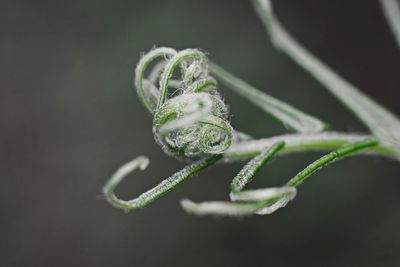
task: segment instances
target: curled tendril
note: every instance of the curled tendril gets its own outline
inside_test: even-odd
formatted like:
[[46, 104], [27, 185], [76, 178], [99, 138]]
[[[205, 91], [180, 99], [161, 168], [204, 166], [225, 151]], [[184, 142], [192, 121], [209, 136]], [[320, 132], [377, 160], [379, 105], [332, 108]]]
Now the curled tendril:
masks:
[[[171, 190], [179, 184], [195, 174], [219, 161], [229, 162], [235, 160], [252, 158], [235, 177], [231, 184], [230, 201], [211, 201], [196, 203], [186, 199], [181, 202], [182, 207], [189, 213], [200, 215], [218, 215], [241, 216], [256, 214], [270, 214], [287, 205], [297, 195], [297, 188], [312, 174], [322, 167], [334, 161], [360, 152], [368, 154], [377, 154], [400, 160], [400, 151], [378, 138], [368, 135], [347, 134], [332, 132], [322, 132], [325, 128], [325, 123], [283, 102], [272, 97], [242, 81], [215, 64], [210, 65], [212, 73], [224, 83], [231, 86], [234, 91], [299, 133], [255, 140], [247, 134], [233, 130], [229, 122], [229, 111], [217, 90], [218, 85], [215, 79], [209, 75], [207, 57], [197, 49], [186, 49], [179, 52], [171, 48], [162, 47], [153, 50], [143, 56], [137, 65], [135, 80], [136, 89], [140, 100], [153, 117], [153, 131], [155, 139], [165, 153], [180, 159], [184, 159], [192, 163], [170, 176], [151, 189], [130, 200], [119, 199], [113, 192], [120, 182], [136, 169], [145, 170], [149, 163], [148, 157], [141, 156], [127, 163], [117, 170], [104, 187], [103, 192], [107, 200], [114, 206], [127, 211], [144, 207]], [[277, 154], [315, 150], [334, 150], [309, 165], [281, 187], [266, 188], [251, 190], [244, 190], [245, 187], [268, 161]]]
[[[221, 154], [229, 148], [233, 139], [233, 130], [228, 120], [228, 109], [217, 90], [217, 84], [214, 78], [209, 76], [207, 60], [205, 54], [195, 49], [188, 49], [178, 52], [173, 49], [163, 47], [152, 50], [142, 57], [136, 69], [135, 81], [138, 94], [143, 104], [153, 116], [153, 131], [156, 141], [166, 154], [180, 158], [194, 160], [217, 154]], [[149, 75], [145, 79], [146, 69], [153, 64]], [[171, 87], [175, 90], [169, 99], [168, 93]]]

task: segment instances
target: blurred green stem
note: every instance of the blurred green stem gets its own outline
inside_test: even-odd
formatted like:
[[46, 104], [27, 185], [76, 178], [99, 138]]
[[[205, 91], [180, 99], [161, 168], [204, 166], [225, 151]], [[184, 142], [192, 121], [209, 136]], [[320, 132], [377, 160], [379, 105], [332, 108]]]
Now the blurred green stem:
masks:
[[305, 113], [298, 109], [263, 92], [235, 76], [213, 62], [210, 62], [209, 67], [211, 72], [215, 77], [229, 88], [241, 96], [267, 113], [273, 116], [283, 123], [286, 126], [298, 132], [319, 132], [327, 128], [327, 124], [312, 116]]
[[395, 39], [396, 40], [399, 47], [400, 49], [400, 5], [398, 0], [380, 0], [381, 6], [382, 6], [382, 10], [388, 24], [388, 25], [392, 32]]

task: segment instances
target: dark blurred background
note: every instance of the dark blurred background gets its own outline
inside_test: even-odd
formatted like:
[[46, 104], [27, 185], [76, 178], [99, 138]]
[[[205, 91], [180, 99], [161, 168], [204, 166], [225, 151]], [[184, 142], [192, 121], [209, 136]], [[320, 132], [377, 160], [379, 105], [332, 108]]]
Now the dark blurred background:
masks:
[[[244, 164], [219, 165], [198, 175], [143, 210], [126, 214], [112, 207], [100, 198], [101, 187], [116, 168], [128, 160], [142, 154], [149, 156], [152, 162], [146, 172], [136, 172], [118, 188], [118, 194], [125, 197], [136, 196], [185, 165], [166, 156], [154, 142], [151, 130], [151, 118], [139, 101], [133, 87], [133, 70], [141, 54], [155, 46], [171, 46], [178, 49], [196, 47], [208, 52], [213, 60], [257, 87], [329, 122], [335, 130], [362, 132], [366, 130], [354, 116], [306, 73], [285, 56], [274, 49], [250, 2], [226, 0], [180, 1], [120, 1], [104, 0], [56, 1], [2, 0], [0, 6], [0, 158], [1, 162], [0, 199], [0, 266], [400, 266], [400, 164], [386, 159], [367, 157], [357, 157], [339, 162], [317, 173], [302, 186], [294, 202], [271, 216], [257, 216], [240, 219], [189, 216], [179, 207], [179, 199], [188, 197], [196, 201], [228, 198], [230, 180]], [[400, 52], [386, 24], [377, 1], [357, 1], [274, 0], [278, 16], [293, 35], [342, 75], [396, 114], [400, 116]], [[231, 106], [233, 126], [258, 138], [286, 132], [285, 128], [236, 95], [222, 88], [226, 101]], [[307, 153], [280, 158], [263, 170], [257, 177], [251, 187], [280, 185], [321, 154]]]

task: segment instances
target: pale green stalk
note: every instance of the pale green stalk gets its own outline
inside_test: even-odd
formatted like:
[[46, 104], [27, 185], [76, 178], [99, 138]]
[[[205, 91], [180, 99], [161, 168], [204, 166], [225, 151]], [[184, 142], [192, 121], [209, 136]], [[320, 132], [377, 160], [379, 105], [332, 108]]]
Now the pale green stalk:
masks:
[[230, 73], [214, 63], [210, 62], [210, 71], [217, 79], [244, 98], [263, 110], [276, 118], [286, 126], [298, 132], [317, 132], [321, 131], [327, 127], [327, 124], [322, 122], [316, 118], [309, 115], [261, 91]]
[[393, 146], [400, 150], [400, 121], [396, 116], [363, 93], [353, 85], [337, 74], [330, 68], [307, 50], [293, 38], [289, 34], [277, 19], [273, 11], [271, 0], [253, 0], [256, 11], [262, 20], [271, 38], [274, 45], [281, 51], [285, 53], [306, 70], [316, 79], [321, 83], [335, 96], [349, 108], [371, 131], [380, 141]]
[[[285, 142], [285, 147], [280, 151], [279, 155], [289, 154], [303, 152], [318, 151], [323, 152], [335, 150], [347, 145], [364, 140], [373, 138], [373, 136], [364, 134], [357, 134], [333, 132], [320, 132], [322, 133], [306, 134], [299, 133], [295, 134], [288, 134], [253, 140], [248, 140], [233, 144], [224, 154], [223, 160], [226, 162], [230, 162], [240, 160], [245, 160], [256, 156], [261, 153], [264, 149], [269, 147], [278, 142]], [[359, 154], [366, 155], [374, 155], [381, 156], [400, 161], [400, 152], [391, 146], [379, 143], [379, 144], [367, 150], [358, 152]]]

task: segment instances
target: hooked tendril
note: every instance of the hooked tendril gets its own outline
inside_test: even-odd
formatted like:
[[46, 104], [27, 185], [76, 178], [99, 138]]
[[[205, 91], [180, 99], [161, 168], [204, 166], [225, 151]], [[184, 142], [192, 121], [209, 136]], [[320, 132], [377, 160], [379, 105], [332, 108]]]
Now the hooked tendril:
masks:
[[129, 200], [122, 200], [115, 196], [114, 191], [120, 182], [130, 173], [138, 168], [141, 170], [145, 170], [149, 164], [149, 158], [142, 156], [136, 158], [120, 167], [112, 176], [103, 189], [106, 198], [109, 203], [118, 208], [128, 211], [134, 210], [139, 208], [143, 208], [174, 188], [179, 184], [203, 169], [213, 164], [221, 158], [221, 155], [218, 155], [197, 161], [187, 166], [163, 181], [155, 187], [147, 191], [136, 198]]
[[216, 201], [196, 203], [186, 199], [181, 202], [182, 207], [188, 212], [198, 215], [218, 215], [241, 216], [256, 214], [269, 214], [286, 205], [296, 194], [296, 189], [290, 186], [286, 186], [279, 188], [270, 188], [242, 191], [242, 190], [269, 160], [285, 146], [284, 142], [280, 142], [275, 144], [247, 163], [237, 175], [236, 175], [231, 184], [231, 192], [230, 197], [233, 202]]
[[[135, 84], [139, 98], [143, 104], [150, 113], [154, 113], [154, 103], [150, 101], [149, 96], [147, 90], [144, 90], [143, 85], [144, 78], [144, 74], [148, 65], [159, 57], [164, 57], [176, 55], [176, 51], [174, 49], [165, 47], [161, 47], [151, 51], [142, 57], [137, 66], [135, 72], [136, 72], [135, 79]], [[147, 80], [149, 84], [152, 82]]]

